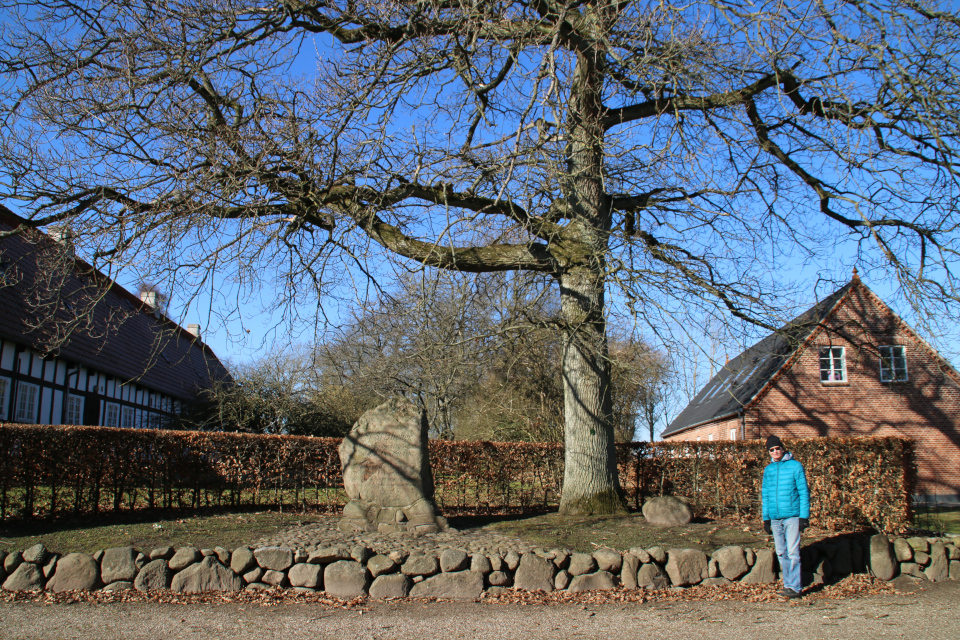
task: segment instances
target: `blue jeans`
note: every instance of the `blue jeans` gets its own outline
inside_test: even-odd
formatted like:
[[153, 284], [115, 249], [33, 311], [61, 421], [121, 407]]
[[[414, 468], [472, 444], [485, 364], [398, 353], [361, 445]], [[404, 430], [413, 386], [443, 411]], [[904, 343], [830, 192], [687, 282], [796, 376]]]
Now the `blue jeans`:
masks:
[[802, 592], [800, 557], [800, 538], [799, 517], [771, 520], [771, 526], [782, 574], [784, 588], [793, 590], [798, 593]]

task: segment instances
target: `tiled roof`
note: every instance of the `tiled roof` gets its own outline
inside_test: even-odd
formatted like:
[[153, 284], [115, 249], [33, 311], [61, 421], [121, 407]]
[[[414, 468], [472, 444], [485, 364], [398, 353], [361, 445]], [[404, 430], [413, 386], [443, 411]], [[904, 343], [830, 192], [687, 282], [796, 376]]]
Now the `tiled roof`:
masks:
[[688, 428], [734, 414], [740, 410], [756, 397], [790, 359], [796, 350], [836, 306], [854, 284], [855, 280], [842, 287], [807, 311], [752, 346], [724, 365], [721, 369], [663, 432], [663, 438]]
[[[41, 232], [30, 230], [0, 240], [0, 337], [26, 345], [44, 354], [50, 354], [183, 400], [193, 400], [201, 389], [210, 388], [215, 381], [229, 379], [229, 374], [212, 350], [199, 339], [143, 303], [139, 298], [67, 252], [60, 244]], [[0, 204], [0, 232], [16, 229], [22, 220]], [[53, 264], [66, 265], [59, 269], [50, 270]]]

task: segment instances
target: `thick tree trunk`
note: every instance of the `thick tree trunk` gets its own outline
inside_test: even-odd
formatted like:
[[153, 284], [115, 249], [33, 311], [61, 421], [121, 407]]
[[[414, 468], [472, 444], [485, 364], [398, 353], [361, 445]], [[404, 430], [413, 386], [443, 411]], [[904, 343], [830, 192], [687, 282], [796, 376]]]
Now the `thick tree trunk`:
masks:
[[617, 472], [610, 381], [610, 373], [604, 312], [604, 276], [608, 237], [611, 224], [609, 204], [602, 180], [603, 154], [602, 101], [600, 97], [603, 79], [598, 67], [598, 57], [583, 53], [578, 56], [571, 92], [567, 122], [567, 168], [561, 182], [564, 196], [574, 213], [565, 229], [563, 250], [566, 266], [559, 274], [564, 337], [562, 370], [565, 402], [565, 468], [560, 510], [564, 514], [616, 513], [626, 510]]
[[561, 275], [561, 305], [565, 325], [562, 364], [565, 418], [565, 468], [560, 510], [561, 514], [580, 515], [623, 512], [625, 505], [617, 471], [610, 387], [610, 370], [603, 312], [604, 300], [604, 286], [602, 275], [592, 268], [577, 268]]

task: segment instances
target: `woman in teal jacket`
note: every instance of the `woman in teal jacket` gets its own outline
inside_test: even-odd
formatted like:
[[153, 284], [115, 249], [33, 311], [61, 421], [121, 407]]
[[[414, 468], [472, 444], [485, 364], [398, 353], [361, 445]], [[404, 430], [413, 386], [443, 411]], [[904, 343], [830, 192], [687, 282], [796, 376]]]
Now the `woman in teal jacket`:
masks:
[[778, 436], [770, 436], [765, 443], [772, 460], [764, 470], [762, 485], [762, 515], [765, 531], [773, 535], [782, 573], [784, 587], [780, 594], [790, 598], [800, 597], [802, 591], [800, 557], [800, 534], [809, 524], [809, 491], [803, 466], [785, 448]]

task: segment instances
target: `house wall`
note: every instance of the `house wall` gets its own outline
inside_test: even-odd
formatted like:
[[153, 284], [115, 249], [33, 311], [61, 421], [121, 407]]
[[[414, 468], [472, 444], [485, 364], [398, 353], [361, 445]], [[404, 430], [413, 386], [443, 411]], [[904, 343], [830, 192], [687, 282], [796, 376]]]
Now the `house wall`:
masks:
[[[912, 438], [916, 443], [920, 494], [960, 496], [960, 380], [932, 350], [871, 294], [862, 288], [854, 288], [850, 297], [830, 318], [829, 329], [816, 333], [806, 348], [799, 352], [794, 364], [773, 381], [751, 412], [751, 438], [764, 438], [772, 433], [786, 439], [831, 436], [882, 436], [897, 435]], [[879, 346], [904, 345], [907, 364], [907, 381], [881, 382]], [[820, 382], [820, 348], [843, 347], [846, 366], [846, 380], [842, 382]]]
[[695, 427], [665, 438], [666, 441], [716, 441], [736, 439], [742, 439], [741, 428], [741, 420], [740, 416], [735, 416], [728, 419], [708, 423], [699, 427]]
[[[98, 426], [119, 426], [133, 428], [161, 427], [179, 407], [179, 403], [170, 397], [133, 383], [128, 383], [98, 371], [54, 357], [43, 358], [40, 354], [16, 342], [0, 339], [0, 420], [36, 424], [80, 424]], [[71, 419], [68, 409], [71, 398], [80, 398], [82, 405], [76, 419]], [[18, 415], [18, 403], [27, 399], [33, 399], [26, 405], [32, 408], [28, 416]]]

